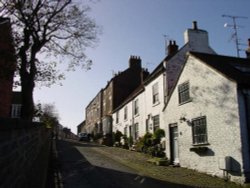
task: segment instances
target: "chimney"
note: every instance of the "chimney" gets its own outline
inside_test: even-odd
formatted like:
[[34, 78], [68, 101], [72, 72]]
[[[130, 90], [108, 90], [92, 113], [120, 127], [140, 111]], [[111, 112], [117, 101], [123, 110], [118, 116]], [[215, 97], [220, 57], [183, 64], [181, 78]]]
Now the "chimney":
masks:
[[129, 68], [133, 68], [138, 67], [136, 68], [141, 68], [141, 60], [140, 56], [135, 56], [131, 55], [129, 61]]
[[210, 53], [214, 54], [215, 53], [211, 47], [209, 46], [208, 33], [207, 31], [199, 29], [197, 21], [193, 21], [192, 26], [192, 28], [187, 29], [184, 33], [184, 39], [185, 43], [189, 48], [190, 51], [194, 51], [206, 53]]
[[170, 39], [169, 44], [167, 48], [168, 52], [167, 54], [170, 56], [174, 54], [178, 51], [178, 45], [176, 45], [176, 41], [171, 41]]
[[250, 37], [248, 40], [248, 48], [246, 50], [246, 56], [249, 60], [250, 58]]
[[198, 30], [197, 21], [193, 21], [193, 30]]

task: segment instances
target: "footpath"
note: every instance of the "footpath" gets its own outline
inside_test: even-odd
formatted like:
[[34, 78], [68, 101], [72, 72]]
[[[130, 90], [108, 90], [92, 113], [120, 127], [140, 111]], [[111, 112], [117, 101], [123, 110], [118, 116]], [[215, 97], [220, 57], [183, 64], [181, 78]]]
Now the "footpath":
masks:
[[[227, 182], [220, 178], [214, 177], [192, 170], [180, 167], [166, 166], [158, 166], [151, 163], [147, 162], [147, 160], [152, 158], [150, 156], [145, 154], [116, 147], [108, 147], [105, 146], [101, 147], [93, 147], [93, 149], [102, 154], [113, 159], [114, 160], [137, 171], [139, 175], [143, 176], [150, 177], [164, 181], [181, 184], [193, 187], [208, 188], [238, 188], [243, 186], [231, 182]], [[55, 185], [54, 187], [58, 188], [62, 188], [62, 181], [60, 173], [60, 164], [58, 164], [56, 147], [55, 141], [53, 146], [54, 152], [54, 158], [52, 163], [54, 163], [54, 181]], [[67, 140], [70, 142], [75, 142], [77, 141]], [[95, 142], [91, 144], [96, 145]], [[243, 187], [250, 187], [249, 185]]]

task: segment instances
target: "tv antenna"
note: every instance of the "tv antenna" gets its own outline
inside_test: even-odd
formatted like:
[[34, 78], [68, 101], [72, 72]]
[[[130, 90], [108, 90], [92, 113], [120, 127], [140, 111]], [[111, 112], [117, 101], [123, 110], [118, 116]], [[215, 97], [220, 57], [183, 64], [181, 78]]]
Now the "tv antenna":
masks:
[[169, 35], [163, 34], [164, 39], [165, 51], [165, 55], [169, 55], [167, 53], [168, 50], [167, 49], [169, 37], [167, 36]]
[[247, 17], [241, 16], [224, 15], [221, 16], [223, 17], [227, 17], [232, 19], [233, 20], [233, 24], [231, 25], [226, 23], [225, 22], [224, 27], [229, 27], [233, 28], [234, 32], [232, 35], [232, 39], [235, 39], [236, 50], [237, 52], [237, 57], [240, 57], [240, 53], [238, 52], [240, 52], [239, 45], [240, 45], [238, 35], [238, 31], [237, 29], [241, 27], [243, 27], [238, 25], [237, 26], [236, 19], [247, 19]]

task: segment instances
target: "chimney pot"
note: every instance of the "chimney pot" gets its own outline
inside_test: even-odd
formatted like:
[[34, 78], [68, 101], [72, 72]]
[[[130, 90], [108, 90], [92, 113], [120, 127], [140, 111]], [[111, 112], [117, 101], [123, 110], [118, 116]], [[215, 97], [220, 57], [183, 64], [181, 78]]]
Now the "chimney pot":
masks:
[[197, 21], [193, 21], [193, 28], [194, 30], [198, 30]]
[[178, 45], [176, 45], [176, 41], [171, 41], [171, 39], [167, 48], [168, 52], [168, 55], [172, 55], [178, 51]]

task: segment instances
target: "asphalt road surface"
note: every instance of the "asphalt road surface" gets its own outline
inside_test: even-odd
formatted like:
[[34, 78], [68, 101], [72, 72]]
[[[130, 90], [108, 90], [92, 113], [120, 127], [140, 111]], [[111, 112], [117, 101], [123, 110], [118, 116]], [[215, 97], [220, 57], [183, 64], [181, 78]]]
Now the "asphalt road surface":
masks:
[[62, 178], [64, 188], [161, 188], [188, 187], [186, 186], [180, 185], [162, 181], [154, 179], [149, 177], [145, 177], [135, 170], [123, 165], [112, 159], [112, 154], [110, 158], [98, 152], [98, 147], [102, 147], [104, 146], [95, 145], [90, 143], [86, 143], [66, 140], [67, 141], [59, 140], [57, 142], [57, 146], [58, 156]]

